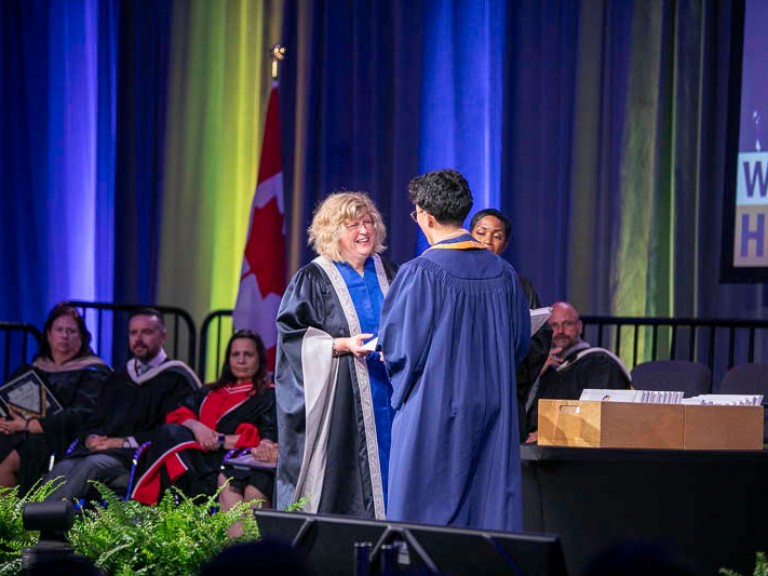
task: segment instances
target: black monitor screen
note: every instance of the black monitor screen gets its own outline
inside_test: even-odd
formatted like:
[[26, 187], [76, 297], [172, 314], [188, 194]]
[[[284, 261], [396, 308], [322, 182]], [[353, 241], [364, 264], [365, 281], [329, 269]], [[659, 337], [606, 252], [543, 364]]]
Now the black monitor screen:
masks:
[[562, 576], [567, 573], [561, 544], [557, 536], [549, 535], [504, 533], [357, 519], [343, 517], [256, 510], [255, 515], [262, 535], [290, 543], [304, 554], [315, 574], [356, 574], [357, 559], [356, 544], [369, 543], [371, 573], [375, 573], [386, 561], [392, 565], [394, 574], [426, 574], [435, 573], [452, 575], [505, 574], [520, 576]]

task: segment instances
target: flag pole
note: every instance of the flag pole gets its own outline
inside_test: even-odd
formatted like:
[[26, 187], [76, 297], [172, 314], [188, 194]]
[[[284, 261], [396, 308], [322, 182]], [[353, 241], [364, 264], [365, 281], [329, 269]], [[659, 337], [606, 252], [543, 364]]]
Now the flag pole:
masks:
[[271, 66], [271, 76], [272, 80], [278, 80], [278, 72], [279, 62], [285, 58], [285, 48], [281, 44], [277, 43], [273, 45], [270, 51], [271, 59], [272, 59]]
[[233, 324], [236, 330], [248, 329], [260, 334], [266, 350], [265, 361], [269, 370], [274, 370], [277, 339], [276, 317], [285, 288], [285, 245], [283, 203], [282, 159], [280, 141], [279, 103], [277, 82], [278, 64], [285, 56], [285, 50], [281, 44], [275, 44], [269, 51], [271, 59], [271, 73], [272, 79], [264, 125], [263, 140], [245, 247], [239, 288], [233, 314]]

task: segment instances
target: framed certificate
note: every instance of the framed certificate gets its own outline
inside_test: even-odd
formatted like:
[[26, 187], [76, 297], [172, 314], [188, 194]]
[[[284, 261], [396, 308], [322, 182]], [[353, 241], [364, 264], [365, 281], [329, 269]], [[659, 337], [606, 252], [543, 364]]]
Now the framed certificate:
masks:
[[62, 406], [56, 398], [36, 372], [30, 370], [0, 386], [0, 411], [6, 412], [2, 416], [8, 416], [8, 407], [12, 408], [23, 415], [32, 418], [40, 418], [56, 414], [62, 411]]

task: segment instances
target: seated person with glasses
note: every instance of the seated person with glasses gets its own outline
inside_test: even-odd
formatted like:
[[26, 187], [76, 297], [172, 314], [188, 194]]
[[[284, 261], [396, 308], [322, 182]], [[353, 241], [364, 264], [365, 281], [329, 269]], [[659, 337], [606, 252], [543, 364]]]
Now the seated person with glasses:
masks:
[[568, 302], [557, 302], [552, 307], [553, 311], [548, 321], [548, 325], [552, 331], [552, 347], [538, 377], [529, 393], [526, 405], [529, 427], [528, 443], [537, 441], [538, 399], [563, 399], [578, 400], [584, 389], [629, 389], [631, 385], [630, 373], [618, 357], [609, 351], [602, 348], [592, 346], [581, 338], [582, 326], [578, 311]]

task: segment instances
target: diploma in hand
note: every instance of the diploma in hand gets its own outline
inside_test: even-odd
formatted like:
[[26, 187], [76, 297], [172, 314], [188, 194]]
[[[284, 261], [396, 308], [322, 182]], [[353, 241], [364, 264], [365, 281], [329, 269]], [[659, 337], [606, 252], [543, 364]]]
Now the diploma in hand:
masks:
[[61, 404], [34, 370], [30, 370], [0, 386], [0, 412], [7, 412], [2, 416], [7, 416], [8, 408], [12, 408], [23, 415], [32, 418], [40, 418], [56, 414], [62, 411]]
[[378, 337], [374, 337], [362, 346], [365, 350], [375, 351], [378, 343]]

